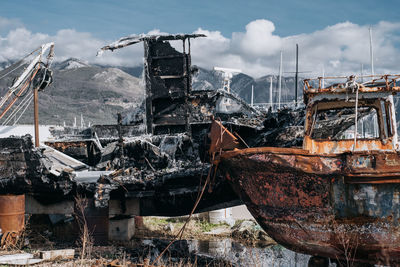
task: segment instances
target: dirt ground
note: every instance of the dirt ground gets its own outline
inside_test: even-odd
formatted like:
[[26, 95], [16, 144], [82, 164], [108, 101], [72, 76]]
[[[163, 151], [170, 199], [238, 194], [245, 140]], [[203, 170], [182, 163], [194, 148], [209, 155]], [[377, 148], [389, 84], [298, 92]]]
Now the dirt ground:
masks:
[[[147, 259], [150, 263], [154, 263], [155, 257], [161, 253], [177, 235], [185, 223], [187, 218], [143, 217], [143, 224], [136, 228], [134, 238], [127, 242], [111, 242], [106, 246], [93, 246], [90, 236], [86, 239], [84, 246], [82, 242], [82, 236], [76, 240], [77, 233], [71, 223], [50, 227], [45, 220], [38, 224], [37, 218], [29, 225], [17, 244], [0, 249], [0, 255], [10, 255], [18, 253], [31, 253], [35, 258], [39, 258], [40, 251], [72, 248], [76, 250], [74, 259], [65, 260], [59, 259], [38, 263], [33, 266], [91, 266], [95, 267], [106, 266], [143, 266]], [[192, 218], [187, 224], [181, 240], [175, 242], [168, 248], [166, 256], [159, 261], [157, 266], [231, 266], [230, 262], [219, 261], [213, 258], [201, 257], [189, 252], [185, 240], [216, 240], [224, 238], [231, 238], [251, 246], [266, 246], [276, 243], [267, 236], [255, 222], [237, 221], [233, 227], [225, 223], [212, 224], [201, 218]], [[142, 240], [152, 240], [151, 244], [143, 244]], [[247, 226], [242, 229], [243, 224]]]

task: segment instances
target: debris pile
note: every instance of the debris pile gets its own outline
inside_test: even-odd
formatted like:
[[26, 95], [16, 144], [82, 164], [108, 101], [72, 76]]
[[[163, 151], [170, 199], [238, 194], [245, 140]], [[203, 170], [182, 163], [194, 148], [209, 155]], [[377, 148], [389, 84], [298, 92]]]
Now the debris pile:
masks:
[[[207, 178], [211, 166], [205, 156], [209, 146], [208, 134], [212, 117], [219, 118], [221, 122], [244, 141], [252, 146], [271, 144], [282, 146], [297, 142], [303, 117], [295, 112], [283, 110], [277, 114], [271, 112], [266, 115], [232, 94], [223, 90], [192, 90], [192, 75], [196, 69], [191, 67], [190, 40], [202, 35], [173, 35], [151, 36], [131, 36], [104, 48], [112, 50], [139, 42], [144, 42], [145, 54], [145, 62], [144, 75], [146, 83], [146, 98], [143, 104], [124, 118], [119, 117], [118, 123], [114, 125], [96, 125], [84, 130], [65, 128], [65, 132], [56, 127], [52, 131], [58, 138], [54, 141], [47, 141], [47, 145], [71, 157], [63, 156], [62, 160], [49, 152], [34, 149], [26, 138], [21, 139], [23, 150], [10, 152], [16, 155], [24, 154], [20, 164], [25, 165], [17, 171], [10, 167], [3, 172], [4, 180], [0, 190], [11, 192], [32, 193], [36, 198], [46, 202], [55, 202], [61, 199], [70, 199], [78, 193], [94, 198], [96, 207], [106, 207], [110, 199], [118, 199], [123, 204], [128, 199], [140, 199], [140, 215], [180, 215], [189, 214], [202, 184]], [[197, 209], [198, 212], [241, 204], [240, 200], [224, 179], [216, 174]], [[180, 51], [169, 42], [181, 41], [183, 45]], [[287, 125], [298, 132], [288, 131]], [[15, 149], [12, 143], [8, 149]], [[8, 161], [4, 164], [16, 164]]]
[[258, 131], [254, 137], [246, 141], [250, 147], [301, 147], [303, 143], [304, 131], [305, 109], [290, 109], [286, 108], [276, 112], [269, 111], [265, 116], [262, 129]]
[[33, 147], [32, 139], [30, 135], [26, 135], [22, 137], [18, 137], [0, 138], [0, 145], [1, 170], [0, 175], [0, 194], [7, 194], [11, 192], [15, 194], [25, 193], [46, 194], [48, 198], [59, 199], [57, 196], [64, 196], [70, 193], [73, 187], [72, 182], [72, 174], [65, 172], [58, 173], [52, 169], [53, 163], [47, 157], [43, 155], [43, 149]]

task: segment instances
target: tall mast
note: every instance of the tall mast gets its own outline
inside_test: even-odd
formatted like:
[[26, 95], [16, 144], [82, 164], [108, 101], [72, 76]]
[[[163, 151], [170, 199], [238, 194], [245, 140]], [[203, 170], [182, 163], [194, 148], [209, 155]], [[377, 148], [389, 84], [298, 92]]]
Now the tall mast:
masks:
[[295, 107], [297, 107], [297, 101], [298, 95], [297, 97], [298, 91], [298, 44], [296, 44], [296, 65], [295, 82]]
[[254, 102], [253, 104], [254, 96], [254, 85], [252, 85], [251, 94], [251, 104], [252, 108], [253, 106]]
[[34, 124], [35, 142], [35, 147], [39, 147], [40, 146], [39, 139], [39, 109], [38, 96], [38, 92], [39, 88], [35, 88], [33, 91], [34, 105]]
[[273, 79], [271, 75], [270, 78], [270, 83], [269, 98], [271, 110], [273, 110], [273, 105], [272, 107], [273, 103], [273, 99], [272, 90], [273, 92], [272, 88], [273, 89], [272, 81]]
[[371, 69], [371, 73], [373, 77], [374, 75], [374, 61], [373, 57], [374, 58], [373, 50], [372, 33], [372, 29], [370, 26], [369, 31], [370, 47], [370, 55]]
[[361, 62], [361, 83], [363, 83], [363, 71], [364, 73], [363, 69], [363, 65]]
[[325, 72], [324, 65], [322, 65], [322, 83], [321, 87], [324, 88], [325, 88], [325, 79], [324, 81], [325, 76]]
[[282, 65], [283, 53], [281, 49], [280, 54], [280, 58], [279, 75], [279, 79], [278, 96], [278, 109], [280, 109], [281, 101], [281, 93], [282, 77]]
[[[361, 124], [362, 136], [361, 134], [362, 138], [365, 138], [365, 130], [364, 123], [364, 119], [361, 119]], [[360, 74], [361, 78], [361, 83], [363, 83], [363, 71], [364, 73], [363, 69], [363, 65], [361, 62], [361, 76]]]

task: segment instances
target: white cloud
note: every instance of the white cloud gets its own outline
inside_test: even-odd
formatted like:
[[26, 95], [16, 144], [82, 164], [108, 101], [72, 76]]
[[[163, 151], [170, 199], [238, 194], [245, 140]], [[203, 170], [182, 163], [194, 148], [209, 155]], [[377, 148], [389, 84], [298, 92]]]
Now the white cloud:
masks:
[[0, 35], [5, 34], [11, 30], [16, 28], [21, 27], [23, 26], [21, 22], [17, 19], [11, 19], [0, 17]]
[[[359, 25], [349, 22], [339, 23], [311, 33], [282, 37], [274, 34], [275, 27], [272, 21], [259, 19], [247, 24], [244, 32], [235, 32], [229, 37], [225, 37], [218, 31], [211, 31], [200, 28], [194, 33], [203, 33], [209, 37], [192, 40], [192, 62], [202, 67], [210, 68], [216, 66], [242, 69], [246, 73], [255, 77], [271, 74], [277, 74], [279, 65], [279, 52], [283, 49], [284, 71], [294, 71], [295, 65], [295, 43], [299, 44], [300, 70], [314, 72], [306, 75], [321, 75], [323, 67], [327, 75], [337, 75], [358, 73], [363, 63], [365, 72], [369, 72], [369, 34], [367, 25]], [[34, 33], [28, 30], [16, 20], [5, 19], [0, 17], [0, 61], [11, 59], [18, 59], [45, 42], [54, 41], [56, 45], [56, 60], [60, 61], [72, 57], [79, 58], [88, 62], [113, 65], [141, 65], [143, 61], [143, 45], [135, 45], [112, 52], [106, 52], [100, 57], [95, 56], [99, 48], [113, 41], [96, 38], [92, 34], [69, 29], [60, 30], [54, 36], [43, 33]], [[400, 23], [382, 22], [372, 26], [373, 30], [374, 56], [376, 73], [390, 72], [399, 74], [398, 63], [400, 59]], [[148, 33], [153, 34], [162, 33], [156, 29]], [[3, 33], [2, 29], [7, 29], [7, 33]]]
[[282, 47], [282, 38], [276, 35], [273, 35], [275, 28], [274, 24], [270, 21], [261, 19], [250, 22], [246, 27], [246, 32], [237, 32], [232, 34], [232, 46], [240, 48], [239, 53], [250, 56], [255, 57], [269, 56], [274, 54], [280, 51]]
[[55, 42], [55, 61], [61, 61], [72, 57], [81, 59], [92, 63], [96, 63], [114, 65], [137, 65], [142, 64], [143, 48], [139, 45], [126, 48], [126, 49], [106, 54], [102, 57], [95, 57], [99, 48], [109, 43], [111, 41], [100, 40], [89, 33], [81, 32], [71, 29], [66, 29], [60, 30], [53, 36], [41, 33], [33, 33], [23, 27], [18, 27], [11, 30], [4, 36], [0, 36], [0, 61], [19, 59], [44, 43], [49, 42]]
[[[250, 75], [259, 76], [278, 73], [280, 50], [283, 50], [283, 65], [284, 71], [291, 72], [295, 70], [295, 45], [299, 43], [299, 59], [300, 71], [308, 71], [313, 72], [302, 75], [311, 76], [321, 75], [324, 68], [326, 75], [338, 75], [360, 73], [362, 63], [366, 74], [370, 72], [369, 26], [363, 26], [347, 22], [339, 23], [311, 33], [282, 37], [273, 34], [275, 28], [272, 22], [265, 20], [256, 20], [247, 24], [245, 32], [233, 33], [230, 39], [225, 38], [225, 43], [230, 43], [221, 50], [220, 41], [224, 37], [214, 33], [201, 42], [201, 47], [197, 46], [195, 41], [193, 52], [193, 62], [199, 62], [209, 68], [213, 65], [221, 65], [225, 67], [240, 68]], [[375, 73], [399, 73], [400, 70], [397, 63], [400, 59], [400, 23], [382, 22], [372, 26], [374, 53]], [[213, 51], [219, 51], [214, 57], [208, 59], [207, 55], [213, 55]]]

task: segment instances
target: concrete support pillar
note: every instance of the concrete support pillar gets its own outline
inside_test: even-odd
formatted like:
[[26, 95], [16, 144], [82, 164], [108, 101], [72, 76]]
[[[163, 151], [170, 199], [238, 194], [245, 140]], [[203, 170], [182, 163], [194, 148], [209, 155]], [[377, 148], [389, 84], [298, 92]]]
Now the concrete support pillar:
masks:
[[115, 241], [128, 241], [134, 236], [135, 232], [135, 218], [132, 216], [118, 216], [111, 218], [109, 221], [109, 239]]

